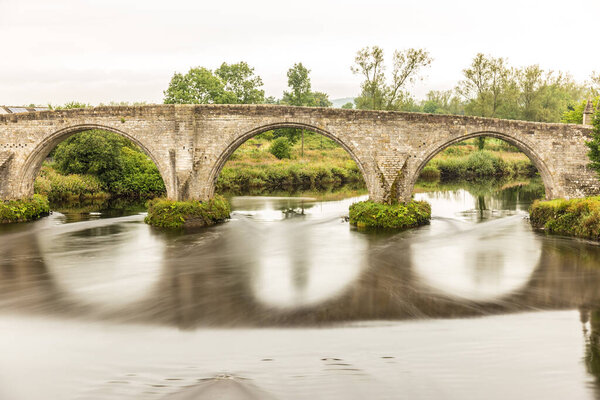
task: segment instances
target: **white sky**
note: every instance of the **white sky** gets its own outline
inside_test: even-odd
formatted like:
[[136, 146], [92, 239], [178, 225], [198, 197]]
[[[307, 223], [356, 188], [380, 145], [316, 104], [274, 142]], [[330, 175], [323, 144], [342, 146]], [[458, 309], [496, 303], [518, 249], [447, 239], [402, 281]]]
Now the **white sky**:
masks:
[[461, 77], [461, 73], [477, 52], [508, 58], [511, 64], [517, 66], [539, 63], [543, 68], [570, 72], [579, 81], [587, 80], [593, 70], [600, 71], [600, 0], [454, 0], [361, 0], [303, 0], [296, 2], [276, 0], [231, 1], [79, 0], [0, 0], [0, 104], [8, 105], [62, 103], [73, 100], [95, 104], [113, 101], [130, 101], [162, 102], [163, 93], [174, 71], [185, 72], [192, 66], [215, 68], [222, 62], [247, 61], [263, 79], [267, 95], [280, 97], [287, 84], [286, 71], [294, 62], [301, 62], [311, 70], [313, 90], [325, 91], [332, 98], [357, 96], [361, 79], [351, 73], [350, 68], [357, 50], [368, 45], [378, 45], [384, 49], [389, 60], [394, 49], [426, 47], [434, 59], [423, 81], [414, 85], [413, 92], [420, 98], [430, 89], [452, 89]]

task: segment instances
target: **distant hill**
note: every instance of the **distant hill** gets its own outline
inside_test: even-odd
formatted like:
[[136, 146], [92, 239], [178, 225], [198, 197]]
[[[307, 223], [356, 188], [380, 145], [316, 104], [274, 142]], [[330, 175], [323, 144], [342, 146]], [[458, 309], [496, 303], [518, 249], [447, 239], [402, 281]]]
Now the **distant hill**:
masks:
[[345, 104], [349, 102], [354, 103], [354, 97], [348, 97], [344, 98], [334, 99], [329, 100], [333, 103], [333, 106], [332, 107], [336, 108], [340, 108]]

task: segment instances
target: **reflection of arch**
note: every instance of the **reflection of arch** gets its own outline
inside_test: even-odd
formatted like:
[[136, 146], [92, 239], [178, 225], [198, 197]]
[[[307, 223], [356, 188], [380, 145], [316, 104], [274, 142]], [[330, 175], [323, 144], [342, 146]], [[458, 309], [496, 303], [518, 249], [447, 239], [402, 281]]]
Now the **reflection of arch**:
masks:
[[227, 146], [223, 152], [219, 155], [210, 172], [208, 181], [210, 186], [209, 190], [211, 197], [214, 192], [215, 185], [221, 171], [230, 156], [246, 141], [257, 135], [271, 130], [285, 128], [291, 128], [304, 129], [324, 136], [334, 141], [342, 147], [351, 157], [357, 165], [368, 187], [369, 182], [364, 163], [358, 157], [355, 150], [335, 135], [325, 130], [309, 124], [294, 122], [280, 122], [261, 126], [244, 133], [238, 136], [231, 142]]
[[173, 198], [174, 191], [167, 166], [163, 165], [159, 160], [148, 148], [148, 147], [134, 136], [124, 131], [107, 126], [95, 124], [80, 124], [61, 129], [44, 138], [35, 148], [26, 159], [19, 180], [21, 187], [20, 193], [33, 193], [33, 187], [34, 181], [38, 174], [47, 155], [61, 142], [75, 134], [90, 130], [99, 130], [111, 132], [122, 136], [139, 146], [143, 151], [154, 163], [157, 167], [166, 188], [168, 197]]
[[544, 161], [530, 145], [510, 135], [504, 133], [491, 131], [481, 131], [472, 133], [451, 139], [447, 141], [435, 143], [431, 148], [427, 150], [427, 155], [419, 165], [415, 171], [409, 183], [410, 194], [412, 191], [421, 171], [433, 157], [451, 145], [470, 139], [484, 136], [503, 140], [515, 146], [525, 154], [533, 163], [539, 172], [545, 187], [546, 198], [550, 199], [555, 197], [554, 191], [557, 186], [552, 174]]

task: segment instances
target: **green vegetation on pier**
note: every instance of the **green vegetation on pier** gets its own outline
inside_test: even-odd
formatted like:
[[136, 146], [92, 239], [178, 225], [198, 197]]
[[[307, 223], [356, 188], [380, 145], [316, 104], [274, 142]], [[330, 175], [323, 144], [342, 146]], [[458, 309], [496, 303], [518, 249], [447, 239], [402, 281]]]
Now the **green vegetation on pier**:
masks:
[[177, 229], [193, 227], [210, 226], [229, 218], [231, 210], [229, 203], [224, 197], [217, 195], [210, 200], [205, 202], [195, 201], [175, 201], [164, 199], [155, 199], [148, 202], [148, 214], [145, 219], [146, 223], [157, 227], [169, 229]]
[[377, 203], [370, 201], [363, 201], [352, 204], [349, 209], [349, 223], [361, 228], [406, 229], [428, 224], [431, 217], [431, 207], [427, 202], [421, 201], [413, 201], [406, 203], [399, 203], [390, 205]]

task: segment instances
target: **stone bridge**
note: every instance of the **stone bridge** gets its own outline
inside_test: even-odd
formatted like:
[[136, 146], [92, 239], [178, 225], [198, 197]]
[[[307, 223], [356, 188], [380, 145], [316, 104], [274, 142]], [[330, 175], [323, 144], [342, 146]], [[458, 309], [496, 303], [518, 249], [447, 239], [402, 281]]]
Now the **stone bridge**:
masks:
[[48, 111], [0, 115], [0, 199], [26, 198], [33, 194], [33, 183], [45, 158], [56, 145], [71, 135], [90, 129], [101, 129], [122, 135], [140, 146], [156, 164], [166, 185], [168, 197], [174, 199], [206, 199], [213, 196], [217, 178], [228, 157], [246, 140], [262, 132], [283, 127], [302, 128], [319, 133], [336, 141], [351, 155], [364, 175], [371, 200], [382, 202], [410, 200], [414, 184], [421, 170], [433, 156], [451, 144], [479, 136], [501, 138], [521, 149], [535, 164], [545, 185], [547, 198], [586, 196], [600, 192], [599, 182], [594, 172], [587, 168], [588, 163], [586, 141], [590, 139], [591, 128], [583, 125], [539, 123], [463, 116], [264, 105], [146, 105]]

